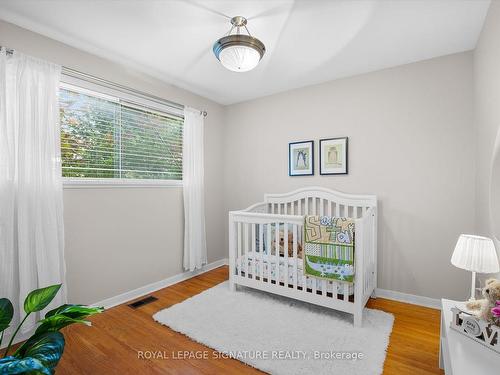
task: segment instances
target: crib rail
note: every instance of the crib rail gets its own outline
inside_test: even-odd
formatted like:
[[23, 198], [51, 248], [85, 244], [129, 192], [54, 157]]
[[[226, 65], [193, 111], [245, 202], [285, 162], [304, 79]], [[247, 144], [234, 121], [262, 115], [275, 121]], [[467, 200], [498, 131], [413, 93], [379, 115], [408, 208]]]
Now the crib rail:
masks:
[[[320, 188], [304, 188], [288, 194], [266, 195], [264, 202], [253, 205], [245, 210], [229, 212], [229, 248], [230, 286], [233, 290], [237, 284], [267, 291], [354, 314], [354, 325], [361, 325], [363, 308], [376, 286], [377, 250], [377, 215], [376, 198], [372, 196], [352, 196]], [[355, 279], [354, 283], [325, 280], [304, 275], [301, 248], [303, 242], [304, 218], [306, 214], [322, 215], [355, 218], [356, 245], [354, 255]]]
[[[353, 284], [344, 282], [324, 280], [304, 275], [303, 268], [303, 255], [299, 258], [299, 243], [302, 243], [303, 223], [303, 216], [266, 214], [237, 211], [230, 214], [230, 250], [230, 271], [232, 282], [238, 284], [269, 291], [279, 294], [352, 313], [354, 314], [356, 298], [353, 294]], [[363, 275], [359, 272], [359, 280], [356, 274], [356, 280], [361, 283]], [[357, 248], [356, 253], [363, 250]]]
[[263, 203], [268, 205], [267, 212], [277, 214], [334, 216], [339, 217], [361, 218], [366, 210], [377, 205], [376, 196], [368, 195], [348, 194], [320, 187], [306, 187], [288, 193], [280, 194], [266, 194]]

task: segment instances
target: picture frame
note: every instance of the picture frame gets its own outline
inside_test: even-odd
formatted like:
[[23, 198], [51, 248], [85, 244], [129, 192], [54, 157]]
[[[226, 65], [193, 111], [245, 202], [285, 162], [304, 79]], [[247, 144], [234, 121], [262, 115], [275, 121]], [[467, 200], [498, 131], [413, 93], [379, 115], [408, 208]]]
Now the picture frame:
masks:
[[289, 143], [288, 156], [288, 170], [289, 176], [310, 176], [314, 175], [314, 141], [307, 141], [293, 142]]
[[348, 174], [348, 137], [342, 137], [338, 138], [328, 138], [319, 140], [320, 168], [320, 175], [339, 175]]

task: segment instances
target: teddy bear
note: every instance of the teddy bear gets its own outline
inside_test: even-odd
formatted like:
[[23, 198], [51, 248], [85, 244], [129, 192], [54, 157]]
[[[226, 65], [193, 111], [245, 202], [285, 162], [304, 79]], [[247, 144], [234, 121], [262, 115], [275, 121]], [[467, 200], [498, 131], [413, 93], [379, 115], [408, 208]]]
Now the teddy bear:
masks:
[[473, 311], [475, 316], [479, 318], [489, 322], [496, 323], [492, 313], [492, 309], [495, 308], [496, 304], [500, 299], [500, 280], [494, 279], [487, 279], [484, 287], [482, 290], [482, 294], [484, 298], [479, 300], [473, 301], [469, 301], [466, 305], [468, 309]]
[[[288, 232], [288, 255], [289, 257], [293, 257], [293, 234], [292, 232]], [[284, 238], [284, 232], [280, 230], [279, 235], [279, 242], [280, 256], [284, 256], [284, 243], [285, 245]], [[298, 240], [297, 241], [297, 256], [300, 260], [302, 257], [302, 246]], [[275, 241], [274, 239], [272, 242], [272, 249], [274, 255], [276, 247]]]

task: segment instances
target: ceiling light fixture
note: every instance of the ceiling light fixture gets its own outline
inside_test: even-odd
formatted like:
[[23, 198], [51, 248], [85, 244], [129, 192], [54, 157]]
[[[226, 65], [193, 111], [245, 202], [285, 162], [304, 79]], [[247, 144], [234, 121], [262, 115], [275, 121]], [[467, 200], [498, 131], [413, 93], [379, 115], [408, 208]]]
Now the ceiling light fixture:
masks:
[[[213, 47], [214, 54], [224, 67], [235, 72], [246, 72], [255, 68], [263, 57], [265, 52], [265, 46], [260, 40], [252, 36], [247, 28], [247, 21], [244, 17], [236, 16], [231, 19], [232, 26], [228, 34], [216, 41]], [[241, 29], [245, 29], [248, 35], [240, 33]], [[231, 33], [236, 30], [234, 34]]]

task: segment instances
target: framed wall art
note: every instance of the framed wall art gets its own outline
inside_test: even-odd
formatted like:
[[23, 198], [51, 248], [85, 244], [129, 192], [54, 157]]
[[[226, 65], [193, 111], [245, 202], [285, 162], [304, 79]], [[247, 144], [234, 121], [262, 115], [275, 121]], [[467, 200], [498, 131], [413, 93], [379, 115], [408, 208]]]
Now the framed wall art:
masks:
[[348, 137], [344, 137], [340, 138], [320, 139], [319, 143], [320, 161], [320, 175], [327, 175], [348, 174]]
[[289, 172], [289, 176], [307, 176], [314, 175], [314, 141], [304, 141], [300, 142], [295, 142], [289, 143], [289, 155], [288, 160]]

